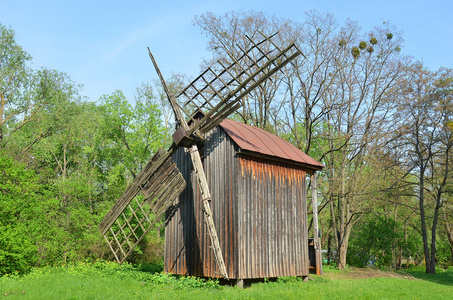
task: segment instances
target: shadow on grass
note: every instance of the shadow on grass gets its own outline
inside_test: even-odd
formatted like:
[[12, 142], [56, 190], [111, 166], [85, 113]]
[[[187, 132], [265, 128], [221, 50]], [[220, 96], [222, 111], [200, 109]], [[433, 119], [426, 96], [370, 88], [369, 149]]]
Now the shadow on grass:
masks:
[[440, 284], [451, 286], [453, 286], [453, 271], [439, 272], [436, 269], [436, 274], [428, 274], [421, 270], [408, 270], [407, 272], [409, 273], [416, 278]]

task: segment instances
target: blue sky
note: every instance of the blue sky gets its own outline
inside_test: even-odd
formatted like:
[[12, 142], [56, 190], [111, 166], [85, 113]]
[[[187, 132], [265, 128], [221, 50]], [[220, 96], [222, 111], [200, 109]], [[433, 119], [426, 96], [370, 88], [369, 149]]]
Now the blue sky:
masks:
[[402, 31], [405, 42], [403, 53], [423, 61], [428, 68], [435, 70], [442, 66], [453, 69], [453, 0], [423, 1], [418, 0], [344, 1], [288, 1], [284, 0], [238, 1], [234, 0], [214, 1], [193, 0], [189, 1], [114, 1], [91, 1], [0, 0], [0, 23], [15, 30], [16, 40], [33, 58], [33, 68], [47, 67], [67, 73], [75, 82], [83, 85], [82, 94], [95, 102], [101, 95], [110, 93], [117, 89], [122, 90], [131, 101], [135, 90], [140, 84], [157, 78], [145, 48], [150, 47], [165, 77], [170, 77], [172, 73], [182, 73], [194, 77], [200, 72], [199, 65], [203, 58], [208, 58], [210, 54], [206, 51], [207, 39], [198, 28], [192, 25], [193, 17], [210, 11], [220, 16], [232, 10], [253, 10], [302, 22], [306, 11], [315, 10], [332, 13], [341, 25], [347, 18], [357, 21], [365, 32], [385, 21], [389, 21]]

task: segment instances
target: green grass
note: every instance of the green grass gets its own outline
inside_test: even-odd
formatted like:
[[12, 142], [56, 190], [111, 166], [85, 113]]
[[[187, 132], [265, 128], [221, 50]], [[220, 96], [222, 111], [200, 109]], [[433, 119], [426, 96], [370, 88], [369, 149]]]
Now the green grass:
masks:
[[[435, 283], [446, 285], [453, 287], [453, 267], [451, 267], [447, 270], [436, 269], [436, 274], [426, 274], [425, 269], [424, 267], [413, 267], [415, 268], [408, 269], [407, 272], [413, 276], [417, 278]], [[451, 298], [453, 299], [453, 294]]]
[[385, 278], [353, 279], [334, 279], [342, 272], [326, 269], [326, 276], [312, 276], [313, 280], [304, 283], [298, 278], [280, 278], [276, 282], [256, 283], [245, 289], [227, 286], [220, 286], [216, 281], [207, 281], [193, 277], [178, 277], [160, 273], [154, 273], [127, 265], [119, 266], [114, 263], [99, 262], [93, 265], [84, 264], [62, 267], [49, 267], [37, 269], [26, 275], [22, 276], [13, 275], [0, 277], [0, 297], [7, 299], [11, 298], [30, 299], [206, 299], [384, 299], [453, 299], [453, 270], [430, 276], [419, 274], [417, 269], [409, 272], [415, 276], [423, 279]]

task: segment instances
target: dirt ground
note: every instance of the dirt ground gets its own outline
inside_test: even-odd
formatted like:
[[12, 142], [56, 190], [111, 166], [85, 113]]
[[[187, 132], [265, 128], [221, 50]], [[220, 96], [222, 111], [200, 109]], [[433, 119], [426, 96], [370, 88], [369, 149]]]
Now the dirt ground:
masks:
[[419, 280], [410, 274], [401, 272], [397, 273], [392, 271], [383, 271], [376, 268], [370, 267], [364, 268], [351, 268], [344, 272], [324, 272], [323, 277], [331, 279], [358, 279], [375, 278], [384, 277], [397, 278], [401, 278], [413, 280]]

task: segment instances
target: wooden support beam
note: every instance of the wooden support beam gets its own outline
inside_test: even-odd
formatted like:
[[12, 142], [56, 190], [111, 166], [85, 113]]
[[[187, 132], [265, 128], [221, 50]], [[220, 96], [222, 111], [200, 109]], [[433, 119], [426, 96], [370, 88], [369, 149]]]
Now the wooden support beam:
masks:
[[321, 247], [320, 238], [319, 240], [320, 233], [318, 225], [318, 219], [317, 196], [317, 187], [316, 172], [314, 172], [311, 176], [312, 201], [313, 213], [313, 220], [314, 238], [315, 260], [315, 265], [316, 275], [322, 275], [322, 266]]

